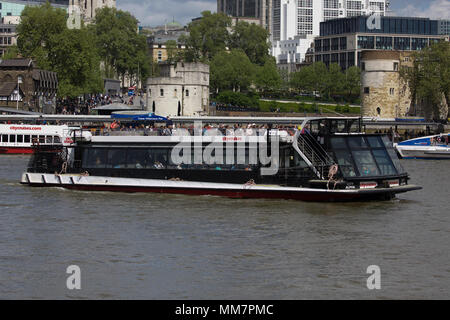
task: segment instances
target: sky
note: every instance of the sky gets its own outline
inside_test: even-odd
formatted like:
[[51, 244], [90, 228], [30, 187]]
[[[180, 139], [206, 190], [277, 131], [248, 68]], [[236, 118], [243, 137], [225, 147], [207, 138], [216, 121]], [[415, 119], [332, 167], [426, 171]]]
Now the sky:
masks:
[[[215, 12], [217, 8], [217, 0], [117, 0], [117, 5], [119, 9], [131, 12], [144, 26], [153, 26], [162, 25], [166, 22], [177, 21], [184, 25], [190, 22], [192, 18], [201, 16], [201, 12], [207, 10]], [[416, 16], [434, 18], [450, 19], [450, 0], [391, 0], [391, 9], [394, 15], [405, 16]]]

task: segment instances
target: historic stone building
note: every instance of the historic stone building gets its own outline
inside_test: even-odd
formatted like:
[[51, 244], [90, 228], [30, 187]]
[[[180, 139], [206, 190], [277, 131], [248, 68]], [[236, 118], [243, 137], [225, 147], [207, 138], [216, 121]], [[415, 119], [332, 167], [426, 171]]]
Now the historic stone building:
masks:
[[175, 64], [160, 64], [160, 77], [147, 79], [147, 110], [162, 116], [192, 116], [208, 114], [209, 102], [209, 84], [210, 72], [209, 65], [201, 63], [184, 63], [180, 62]]
[[361, 84], [362, 112], [363, 116], [386, 118], [390, 118], [403, 117], [409, 114], [412, 102], [411, 95], [407, 82], [403, 80], [400, 74], [401, 67], [413, 67], [412, 53], [403, 51], [363, 51], [361, 57]]
[[69, 0], [69, 14], [73, 14], [77, 12], [78, 9], [81, 14], [81, 18], [88, 23], [94, 20], [96, 12], [96, 10], [102, 8], [107, 7], [116, 8], [116, 0]]
[[18, 105], [21, 110], [48, 113], [55, 113], [56, 96], [58, 87], [58, 81], [56, 73], [35, 68], [33, 61], [30, 59], [25, 59], [16, 59], [4, 60], [0, 62], [0, 106], [14, 108]]

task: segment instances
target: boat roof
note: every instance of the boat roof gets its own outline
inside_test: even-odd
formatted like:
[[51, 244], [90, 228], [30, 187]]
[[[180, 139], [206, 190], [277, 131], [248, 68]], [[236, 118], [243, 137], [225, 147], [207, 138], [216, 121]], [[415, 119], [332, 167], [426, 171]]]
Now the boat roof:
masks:
[[301, 124], [306, 121], [309, 122], [315, 120], [360, 120], [360, 117], [219, 117], [175, 117], [171, 118], [172, 121], [178, 123], [194, 122], [215, 123], [244, 123], [267, 124]]
[[[265, 136], [92, 136], [91, 142], [95, 144], [131, 144], [154, 143], [180, 143], [184, 142], [188, 143], [195, 142], [210, 143], [243, 142], [241, 143], [250, 142], [266, 142], [267, 140]], [[280, 140], [286, 142], [293, 137], [280, 136]]]

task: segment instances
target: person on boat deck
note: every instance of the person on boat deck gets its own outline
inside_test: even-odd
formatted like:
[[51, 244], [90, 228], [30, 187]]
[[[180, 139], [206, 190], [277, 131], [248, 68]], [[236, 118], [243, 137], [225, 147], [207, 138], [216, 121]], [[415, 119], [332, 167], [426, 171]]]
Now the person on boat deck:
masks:
[[306, 124], [304, 128], [302, 129], [301, 134], [310, 134], [309, 128], [309, 124]]
[[162, 163], [158, 161], [157, 160], [154, 164], [154, 167], [157, 169], [164, 169], [164, 167]]
[[143, 167], [140, 162], [139, 160], [138, 160], [135, 166], [136, 169], [142, 169]]

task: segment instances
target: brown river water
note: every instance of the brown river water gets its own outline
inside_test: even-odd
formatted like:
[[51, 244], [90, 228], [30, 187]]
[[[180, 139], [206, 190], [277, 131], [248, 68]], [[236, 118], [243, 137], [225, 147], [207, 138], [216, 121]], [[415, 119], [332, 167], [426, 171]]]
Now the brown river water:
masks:
[[[401, 195], [395, 200], [383, 202], [336, 204], [272, 200], [238, 200], [207, 196], [199, 197], [171, 195], [76, 192], [59, 189], [42, 189], [26, 187], [19, 184], [21, 173], [25, 170], [29, 156], [0, 156], [0, 299], [339, 299], [450, 299], [450, 218], [448, 204], [450, 185], [449, 162], [403, 160], [403, 165], [411, 175], [413, 183], [423, 186], [423, 190]], [[68, 291], [66, 267], [77, 264], [81, 270], [81, 290]], [[367, 267], [375, 264], [381, 268], [381, 290], [367, 290]]]

